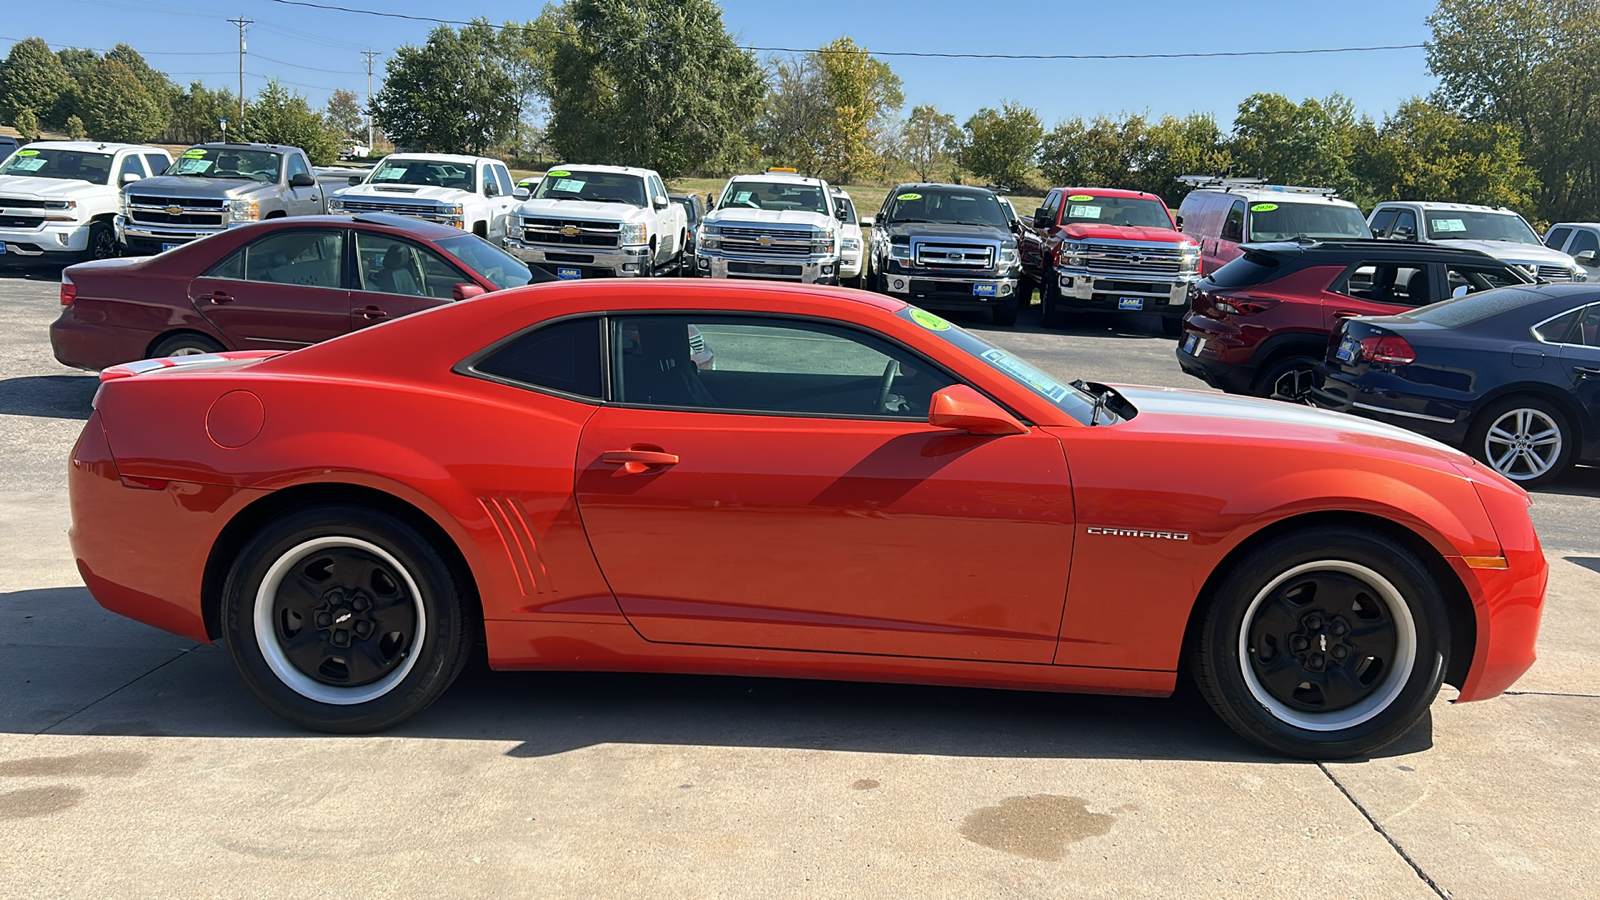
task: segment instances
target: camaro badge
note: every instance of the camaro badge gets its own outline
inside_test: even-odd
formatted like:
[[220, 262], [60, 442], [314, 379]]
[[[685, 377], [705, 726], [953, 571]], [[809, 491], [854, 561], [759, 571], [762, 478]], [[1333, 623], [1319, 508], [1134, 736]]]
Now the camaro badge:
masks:
[[1187, 541], [1191, 538], [1188, 533], [1180, 532], [1098, 526], [1088, 526], [1085, 534], [1094, 535], [1163, 539], [1179, 541]]

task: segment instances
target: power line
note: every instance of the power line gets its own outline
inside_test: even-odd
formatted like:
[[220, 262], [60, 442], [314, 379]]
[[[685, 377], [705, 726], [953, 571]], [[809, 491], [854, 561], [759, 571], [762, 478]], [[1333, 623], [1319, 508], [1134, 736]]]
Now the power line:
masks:
[[358, 75], [362, 73], [345, 70], [332, 70], [308, 66], [270, 58], [257, 53], [255, 58], [265, 61], [285, 66], [312, 71], [324, 73], [346, 75]]
[[[207, 52], [185, 51], [141, 51], [136, 51], [142, 56], [224, 56], [233, 55], [233, 51], [215, 51]], [[53, 44], [46, 41], [46, 45], [52, 48], [66, 48], [90, 50], [99, 53], [108, 53], [112, 51], [103, 48], [83, 47], [65, 44]], [[0, 35], [0, 40], [8, 40], [14, 43], [29, 39]]]
[[[1049, 60], [1061, 61], [1084, 60], [1134, 60], [1212, 58], [1331, 54], [1423, 49], [1424, 43], [1349, 47], [1164, 53], [1086, 54], [1006, 54], [950, 53], [917, 51], [831, 50], [827, 49], [759, 46], [744, 46], [739, 49], [758, 52], [849, 54], [865, 52], [870, 56], [915, 58], [997, 60]], [[466, 26], [480, 23], [311, 2], [307, 0], [269, 0], [278, 4], [324, 10], [446, 25]], [[509, 26], [489, 23], [489, 27], [500, 30]], [[555, 29], [538, 29], [547, 33], [560, 33]], [[512, 25], [520, 30], [526, 26]]]

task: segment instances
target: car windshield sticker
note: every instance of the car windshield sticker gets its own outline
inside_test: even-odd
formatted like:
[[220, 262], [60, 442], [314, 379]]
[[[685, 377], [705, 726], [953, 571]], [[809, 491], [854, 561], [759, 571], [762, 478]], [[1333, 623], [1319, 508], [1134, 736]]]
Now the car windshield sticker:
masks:
[[1098, 205], [1073, 205], [1069, 207], [1069, 217], [1074, 218], [1079, 218], [1096, 219], [1100, 218], [1102, 207]]
[[743, 203], [748, 202], [753, 192], [747, 190], [745, 191], [739, 191], [735, 193], [731, 202], [736, 203]]
[[179, 159], [193, 159], [204, 158], [206, 154], [206, 150], [199, 148], [194, 148], [184, 152]]
[[1268, 212], [1276, 210], [1278, 208], [1277, 204], [1271, 203], [1258, 203], [1250, 207], [1251, 211], [1256, 212]]
[[174, 164], [172, 173], [177, 175], [200, 174], [209, 170], [214, 163], [210, 160], [188, 157], [181, 158]]
[[982, 353], [981, 358], [1003, 372], [1024, 383], [1053, 401], [1058, 401], [1068, 394], [1068, 388], [1023, 361], [1016, 359], [997, 349], [991, 349]]
[[557, 178], [569, 176], [571, 172], [564, 170], [553, 171], [547, 172], [545, 177], [552, 177]]
[[948, 330], [951, 326], [949, 322], [934, 314], [918, 308], [913, 308], [910, 312], [910, 317], [918, 324], [930, 330], [939, 331]]
[[1067, 198], [1070, 202], [1079, 203], [1092, 202], [1095, 198], [1091, 195], [1080, 195], [1072, 195]]
[[373, 181], [389, 181], [398, 180], [404, 177], [407, 171], [406, 167], [398, 166], [390, 166], [378, 170], [373, 176]]
[[1461, 232], [1468, 230], [1464, 219], [1431, 219], [1430, 224], [1433, 231], [1438, 233]]
[[17, 151], [17, 155], [23, 157], [30, 157], [37, 156], [39, 151], [28, 149]]
[[902, 201], [912, 201], [921, 199], [922, 195], [918, 193], [904, 193], [896, 196], [895, 200]]
[[46, 159], [39, 157], [34, 158], [18, 159], [13, 161], [6, 167], [8, 172], [30, 172], [39, 170], [44, 166]]
[[587, 180], [570, 178], [561, 178], [555, 184], [553, 189], [558, 192], [577, 193], [581, 192]]

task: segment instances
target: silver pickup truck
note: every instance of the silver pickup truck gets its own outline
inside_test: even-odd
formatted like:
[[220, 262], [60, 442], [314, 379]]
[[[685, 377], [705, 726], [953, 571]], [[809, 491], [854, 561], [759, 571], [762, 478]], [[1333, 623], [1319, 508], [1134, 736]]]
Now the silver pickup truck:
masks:
[[115, 219], [117, 238], [126, 255], [154, 254], [237, 225], [286, 216], [323, 215], [327, 210], [327, 190], [316, 178], [305, 153], [296, 147], [251, 143], [200, 143], [182, 153], [162, 175], [127, 184], [121, 192], [119, 215]]

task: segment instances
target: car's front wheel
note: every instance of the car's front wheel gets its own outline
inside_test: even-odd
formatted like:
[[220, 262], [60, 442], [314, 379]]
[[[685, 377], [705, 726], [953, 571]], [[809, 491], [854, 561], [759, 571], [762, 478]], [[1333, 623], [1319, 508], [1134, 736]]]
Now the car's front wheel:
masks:
[[412, 716], [436, 700], [457, 676], [469, 652], [462, 586], [452, 568], [427, 538], [407, 521], [371, 509], [346, 503], [297, 507], [266, 525], [243, 546], [223, 586], [222, 637], [234, 664], [253, 693], [275, 713], [304, 728], [333, 733], [360, 733], [384, 729]]
[[1491, 405], [1478, 416], [1468, 438], [1468, 452], [1525, 489], [1543, 485], [1559, 476], [1571, 462], [1576, 436], [1565, 415], [1552, 404], [1538, 397], [1522, 396], [1509, 398]]
[[1372, 753], [1401, 736], [1419, 721], [1438, 692], [1445, 668], [1449, 625], [1442, 591], [1424, 564], [1411, 551], [1385, 536], [1343, 528], [1321, 528], [1287, 533], [1256, 548], [1229, 571], [1218, 586], [1192, 647], [1192, 672], [1201, 692], [1219, 715], [1242, 736], [1274, 751], [1301, 758], [1342, 758]]

